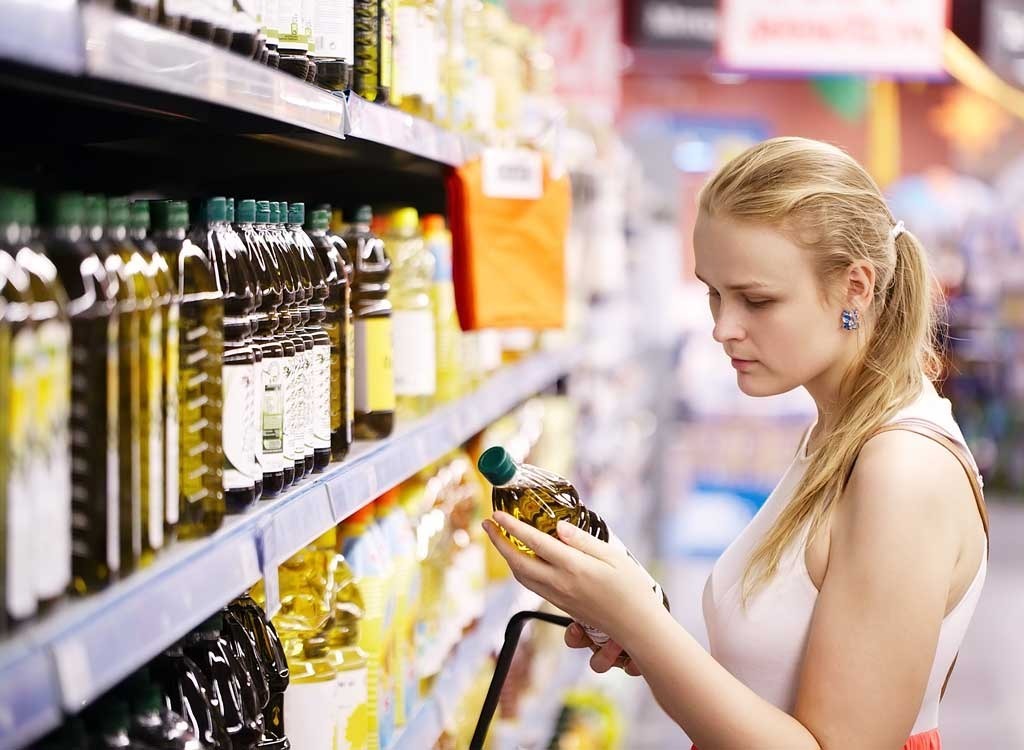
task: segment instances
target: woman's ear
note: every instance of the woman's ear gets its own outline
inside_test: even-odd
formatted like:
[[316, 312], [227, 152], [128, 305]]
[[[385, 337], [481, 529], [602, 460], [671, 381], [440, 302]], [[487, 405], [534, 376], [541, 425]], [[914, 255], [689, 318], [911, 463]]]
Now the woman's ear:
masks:
[[857, 261], [850, 265], [847, 272], [846, 285], [845, 304], [863, 313], [871, 309], [873, 302], [876, 273], [872, 264], [867, 261]]

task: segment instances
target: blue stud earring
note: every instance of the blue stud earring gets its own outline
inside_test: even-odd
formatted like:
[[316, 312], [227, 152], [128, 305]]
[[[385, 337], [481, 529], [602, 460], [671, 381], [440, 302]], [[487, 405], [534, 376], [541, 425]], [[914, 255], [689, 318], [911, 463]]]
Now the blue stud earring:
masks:
[[859, 311], [855, 308], [850, 309], [843, 309], [841, 318], [842, 326], [845, 330], [851, 331], [859, 329], [860, 325], [860, 318]]

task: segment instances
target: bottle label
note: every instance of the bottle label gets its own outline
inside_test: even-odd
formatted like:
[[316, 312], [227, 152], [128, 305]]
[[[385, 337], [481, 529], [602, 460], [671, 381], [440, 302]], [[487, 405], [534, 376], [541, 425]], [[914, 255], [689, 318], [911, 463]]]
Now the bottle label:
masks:
[[354, 38], [353, 21], [353, 0], [316, 0], [316, 28], [315, 47], [317, 56], [327, 58], [338, 58], [352, 64], [351, 50]]
[[346, 340], [345, 359], [346, 367], [345, 371], [346, 383], [346, 390], [345, 417], [349, 425], [353, 424], [355, 411], [355, 380], [356, 376], [355, 369], [355, 328], [349, 311], [345, 319], [345, 334]]
[[264, 358], [263, 365], [262, 439], [264, 470], [269, 473], [281, 472], [284, 467], [284, 393], [282, 374], [284, 358]]
[[277, 27], [280, 50], [285, 51], [307, 52], [308, 48], [307, 41], [303, 35], [302, 14], [302, 0], [278, 0], [278, 20]]
[[253, 450], [254, 472], [253, 476], [257, 481], [261, 481], [265, 466], [265, 460], [263, 450], [262, 425], [262, 403], [264, 391], [263, 379], [264, 375], [264, 362], [259, 352], [253, 367], [254, 378], [253, 391], [254, 396], [253, 405], [255, 412], [249, 422], [251, 432], [249, 442]]
[[120, 530], [120, 484], [118, 448], [118, 435], [120, 414], [119, 353], [119, 316], [116, 314], [111, 316], [107, 329], [107, 350], [106, 365], [107, 401], [106, 405], [107, 429], [106, 464], [107, 464], [106, 553], [107, 566], [111, 573], [119, 571], [120, 563], [119, 534]]
[[378, 29], [379, 79], [379, 85], [387, 88], [393, 86], [393, 22], [394, 0], [381, 0], [379, 6]]
[[224, 364], [222, 374], [223, 402], [223, 423], [222, 436], [224, 456], [223, 486], [225, 490], [250, 489], [254, 487], [254, 452], [248, 438], [251, 432], [250, 422], [254, 414], [255, 401], [253, 364]]
[[60, 596], [66, 589], [71, 579], [71, 473], [69, 431], [70, 401], [70, 328], [66, 322], [51, 320], [40, 325], [37, 330], [36, 376], [37, 382], [34, 428], [37, 432], [34, 447], [40, 460], [35, 463], [38, 473], [34, 479], [36, 516], [34, 520], [36, 539], [35, 577], [37, 594], [45, 599]]
[[[652, 592], [652, 596], [655, 596], [659, 602], [664, 602], [664, 596], [662, 588], [615, 535], [609, 531], [608, 545], [623, 551], [640, 567], [646, 575]], [[610, 639], [608, 635], [598, 629], [580, 622], [580, 624], [590, 638], [596, 645], [605, 645]]]
[[33, 510], [35, 499], [31, 491], [33, 477], [29, 457], [33, 447], [28, 443], [31, 432], [30, 416], [34, 407], [34, 380], [37, 343], [33, 330], [23, 329], [14, 336], [11, 345], [11, 366], [10, 395], [7, 413], [10, 457], [7, 481], [5, 573], [7, 613], [13, 618], [25, 619], [36, 611], [36, 601], [33, 589]]
[[316, 399], [318, 392], [314, 364], [313, 347], [309, 347], [302, 356], [302, 376], [304, 392], [304, 397], [302, 403], [302, 424], [304, 428], [301, 439], [303, 456], [313, 453], [313, 435]]
[[336, 705], [336, 684], [333, 677], [321, 682], [296, 682], [292, 680], [284, 694], [284, 711], [285, 731], [292, 747], [298, 750], [333, 750], [335, 725], [330, 719]]
[[412, 5], [400, 5], [395, 11], [393, 22], [393, 53], [394, 63], [392, 85], [392, 97], [394, 101], [400, 102], [402, 98], [419, 93], [417, 85], [418, 71], [422, 64], [421, 60], [417, 58], [417, 39], [419, 32], [419, 9]]
[[300, 447], [300, 439], [302, 435], [300, 404], [301, 396], [301, 385], [299, 377], [299, 358], [296, 354], [282, 359], [282, 395], [284, 410], [283, 457], [286, 462], [293, 463], [303, 457], [303, 452]]
[[180, 431], [179, 376], [180, 358], [180, 305], [174, 300], [167, 309], [164, 359], [165, 377], [165, 516], [168, 525], [175, 526], [179, 519], [179, 486], [180, 476], [179, 453]]
[[394, 310], [392, 321], [393, 328], [394, 388], [397, 396], [430, 396], [436, 392], [436, 347], [433, 316], [429, 309], [422, 310]]
[[328, 449], [332, 446], [330, 441], [331, 429], [330, 397], [331, 393], [331, 356], [329, 344], [318, 344], [313, 348], [312, 359], [313, 381], [315, 385], [315, 397], [310, 404], [314, 412], [311, 424], [313, 429], [311, 447], [315, 449]]
[[163, 547], [163, 535], [166, 501], [163, 471], [165, 459], [163, 443], [164, 432], [163, 407], [163, 334], [162, 317], [155, 309], [149, 318], [146, 359], [146, 389], [148, 401], [148, 421], [147, 429], [148, 451], [148, 522], [147, 535], [148, 545], [152, 550]]
[[280, 16], [278, 4], [278, 0], [263, 0], [260, 4], [260, 15], [258, 21], [262, 31], [266, 37], [268, 44], [278, 44], [278, 20]]
[[354, 324], [354, 355], [357, 368], [355, 382], [355, 410], [362, 413], [382, 411], [393, 411], [395, 407], [395, 380], [392, 356], [392, 323], [389, 317], [376, 317], [356, 320]]
[[432, 107], [440, 98], [441, 72], [440, 62], [441, 48], [438, 37], [438, 22], [432, 19], [428, 13], [420, 12], [420, 32], [417, 37], [419, 66], [420, 71], [419, 80], [420, 91], [424, 102]]
[[366, 747], [367, 737], [367, 723], [366, 708], [368, 688], [368, 667], [341, 670], [337, 674], [336, 683], [337, 705], [335, 712], [337, 719], [334, 750], [362, 750]]
[[315, 38], [315, 28], [317, 5], [317, 0], [301, 0], [301, 34], [303, 39], [307, 44], [308, 53], [312, 54], [316, 51]]

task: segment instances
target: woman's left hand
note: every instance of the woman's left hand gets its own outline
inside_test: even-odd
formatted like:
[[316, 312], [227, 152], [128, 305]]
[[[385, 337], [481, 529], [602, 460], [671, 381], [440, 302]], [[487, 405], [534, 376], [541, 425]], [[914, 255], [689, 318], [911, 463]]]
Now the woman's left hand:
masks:
[[[646, 613], [661, 607], [661, 601], [652, 594], [649, 580], [644, 570], [621, 548], [616, 548], [565, 522], [558, 522], [557, 539], [503, 512], [495, 512], [492, 520], [485, 520], [483, 526], [491, 541], [506, 560], [516, 580], [578, 621], [601, 630], [628, 650], [628, 644], [648, 617]], [[520, 551], [502, 534], [497, 524], [535, 552], [535, 557]]]

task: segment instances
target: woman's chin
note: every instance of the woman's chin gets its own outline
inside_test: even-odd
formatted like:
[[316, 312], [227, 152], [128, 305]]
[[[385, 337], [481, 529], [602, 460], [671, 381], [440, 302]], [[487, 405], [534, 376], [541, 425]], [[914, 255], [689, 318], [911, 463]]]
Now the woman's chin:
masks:
[[795, 386], [782, 383], [764, 373], [749, 373], [737, 372], [737, 383], [741, 392], [748, 396], [757, 398], [775, 396], [791, 391]]

